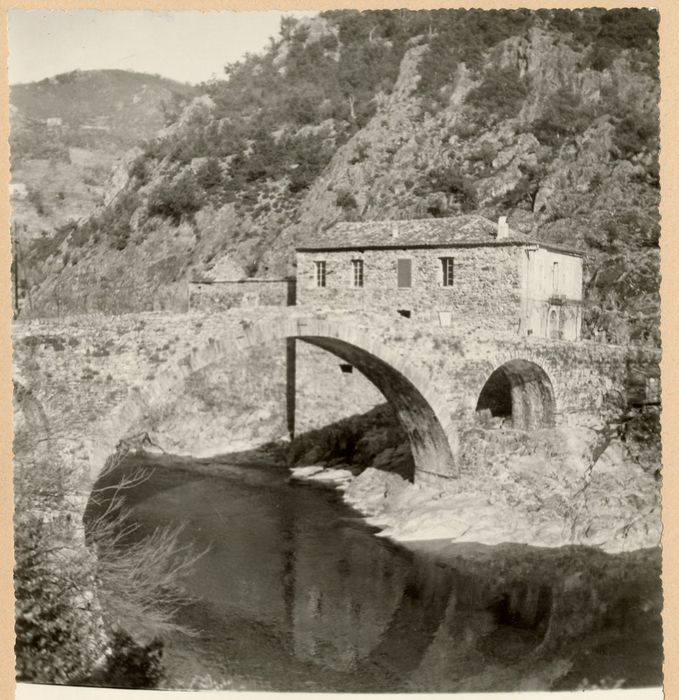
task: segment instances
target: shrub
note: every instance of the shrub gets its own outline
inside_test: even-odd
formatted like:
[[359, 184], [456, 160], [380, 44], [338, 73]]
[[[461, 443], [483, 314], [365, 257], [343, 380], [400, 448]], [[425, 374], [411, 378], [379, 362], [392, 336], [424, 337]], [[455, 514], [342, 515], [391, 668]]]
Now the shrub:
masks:
[[322, 101], [322, 93], [319, 87], [312, 89], [307, 84], [304, 87], [296, 90], [286, 97], [285, 102], [285, 110], [292, 119], [294, 123], [303, 125], [310, 124], [315, 124], [320, 121], [319, 107]]
[[655, 149], [657, 145], [659, 126], [657, 115], [653, 113], [641, 113], [635, 110], [634, 113], [627, 113], [616, 121], [613, 142], [622, 158], [628, 159], [639, 153]]
[[521, 79], [517, 68], [511, 67], [497, 70], [492, 68], [485, 74], [481, 84], [470, 90], [466, 97], [466, 103], [485, 115], [488, 122], [491, 115], [499, 119], [504, 119], [515, 117], [519, 111], [528, 92], [526, 82]]
[[571, 139], [585, 131], [596, 115], [595, 110], [582, 102], [580, 95], [565, 86], [551, 94], [546, 102], [540, 117], [531, 124], [531, 131], [542, 144], [558, 147], [567, 140]]
[[472, 181], [461, 172], [459, 166], [452, 164], [431, 170], [427, 173], [426, 181], [417, 188], [417, 194], [421, 196], [431, 193], [442, 193], [448, 196], [452, 196], [460, 205], [463, 212], [471, 211], [478, 206], [478, 197], [476, 189]]
[[84, 222], [80, 225], [78, 225], [74, 222], [70, 230], [69, 241], [71, 245], [78, 247], [84, 247], [92, 237], [95, 229], [90, 222]]
[[502, 200], [502, 204], [503, 208], [512, 208], [522, 204], [530, 204], [531, 211], [535, 203], [535, 199], [540, 187], [541, 181], [546, 172], [546, 167], [544, 163], [541, 163], [536, 166], [531, 166], [523, 163], [519, 166], [522, 173], [521, 177], [514, 189], [506, 193]]
[[103, 685], [119, 688], [132, 688], [141, 689], [156, 688], [163, 677], [162, 655], [163, 645], [159, 640], [154, 640], [146, 645], [136, 643], [128, 633], [117, 631], [112, 635], [111, 647], [101, 679]]
[[95, 217], [91, 224], [104, 233], [107, 237], [112, 248], [119, 250], [125, 249], [132, 231], [131, 219], [132, 215], [139, 205], [140, 201], [137, 193], [133, 191], [123, 191], [118, 196], [99, 216]]
[[209, 157], [199, 168], [195, 175], [199, 186], [209, 194], [220, 191], [223, 185], [224, 180], [219, 162], [215, 157]]
[[[179, 629], [173, 620], [174, 609], [184, 598], [179, 582], [196, 557], [179, 546], [176, 531], [159, 531], [131, 546], [119, 546], [131, 530], [119, 496], [121, 491], [140, 482], [143, 474], [121, 481], [104, 511], [89, 527], [90, 549], [80, 541], [80, 515], [72, 500], [79, 488], [80, 472], [60, 457], [68, 448], [59, 438], [59, 429], [53, 426], [51, 431], [27, 423], [27, 427], [16, 432], [14, 444], [15, 529], [16, 663], [18, 681], [47, 683], [87, 683], [106, 650], [109, 654], [109, 671], [113, 671], [116, 683], [146, 687], [158, 679], [158, 642], [141, 649], [131, 645], [124, 633], [126, 626], [155, 637]], [[127, 683], [121, 682], [125, 671], [132, 675]], [[40, 414], [34, 406], [25, 415]]]
[[281, 150], [285, 155], [290, 192], [297, 193], [308, 188], [328, 163], [334, 150], [329, 142], [329, 135], [325, 132], [318, 132], [309, 134], [298, 134], [287, 136], [281, 140]]
[[486, 169], [490, 168], [498, 152], [495, 146], [493, 146], [489, 141], [483, 141], [478, 146], [469, 156], [469, 160], [472, 162], [482, 162]]
[[355, 155], [350, 158], [349, 162], [353, 165], [364, 161], [368, 156], [369, 149], [370, 145], [368, 141], [362, 140], [357, 143], [356, 147], [356, 151]]
[[616, 55], [616, 51], [610, 47], [596, 44], [591, 47], [588, 54], [585, 65], [596, 71], [603, 71], [610, 67], [615, 59]]
[[128, 176], [131, 178], [136, 178], [142, 186], [148, 183], [149, 175], [146, 156], [142, 154], [133, 161], [128, 171]]
[[29, 257], [39, 262], [44, 261], [50, 257], [56, 255], [59, 251], [63, 242], [68, 235], [68, 229], [57, 229], [53, 236], [48, 236], [45, 231], [39, 238], [33, 239], [29, 252]]
[[164, 181], [157, 185], [149, 195], [147, 206], [149, 215], [156, 215], [170, 219], [177, 226], [183, 218], [191, 216], [203, 206], [204, 198], [196, 177], [190, 169], [185, 169], [169, 182]]
[[358, 205], [355, 198], [352, 193], [347, 190], [342, 189], [337, 192], [335, 204], [338, 207], [349, 210], [353, 209], [357, 209]]
[[[47, 449], [41, 450], [40, 435], [29, 436], [26, 431], [15, 434], [14, 484], [15, 488], [15, 564], [14, 577], [16, 604], [16, 667], [18, 680], [38, 682], [65, 683], [89, 672], [103, 649], [103, 641], [91, 603], [83, 593], [93, 588], [95, 578], [88, 553], [83, 549], [77, 551], [70, 548], [74, 538], [74, 518], [68, 514], [68, 496], [70, 488], [75, 487], [74, 475], [70, 474], [56, 454], [52, 456]], [[64, 447], [51, 440], [51, 447]]]

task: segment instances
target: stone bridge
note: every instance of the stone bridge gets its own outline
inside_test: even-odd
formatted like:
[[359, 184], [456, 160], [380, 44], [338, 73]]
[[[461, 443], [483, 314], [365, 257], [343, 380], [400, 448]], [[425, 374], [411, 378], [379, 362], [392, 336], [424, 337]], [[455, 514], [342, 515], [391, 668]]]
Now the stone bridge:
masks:
[[[563, 425], [591, 425], [599, 420], [603, 404], [613, 395], [624, 396], [629, 363], [657, 361], [649, 353], [589, 342], [572, 342], [475, 333], [459, 338], [451, 330], [388, 314], [333, 312], [301, 307], [261, 307], [212, 313], [167, 314], [147, 313], [114, 317], [86, 316], [15, 323], [13, 331], [15, 400], [32, 426], [69, 442], [68, 455], [83, 466], [83, 490], [89, 490], [121, 439], [147, 430], [160, 445], [170, 445], [175, 452], [196, 452], [180, 441], [182, 419], [163, 431], [162, 420], [186, 395], [188, 382], [213, 367], [229, 365], [217, 395], [253, 405], [274, 398], [287, 416], [283, 428], [318, 427], [338, 416], [329, 414], [329, 405], [339, 405], [347, 416], [380, 402], [382, 396], [392, 405], [409, 438], [418, 480], [437, 481], [454, 479], [459, 473], [459, 428], [482, 408], [519, 429], [528, 430]], [[262, 382], [252, 391], [242, 378], [257, 347], [274, 348], [253, 370]], [[267, 388], [267, 371], [277, 371], [276, 387]], [[222, 426], [227, 438], [230, 425]]]

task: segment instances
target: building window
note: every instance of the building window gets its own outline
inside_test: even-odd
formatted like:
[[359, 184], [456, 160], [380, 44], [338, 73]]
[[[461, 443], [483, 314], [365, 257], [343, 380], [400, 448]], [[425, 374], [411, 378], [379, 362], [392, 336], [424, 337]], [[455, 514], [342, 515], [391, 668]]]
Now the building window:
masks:
[[356, 260], [352, 260], [352, 287], [364, 287], [364, 267], [363, 260], [358, 259]]
[[326, 261], [315, 261], [315, 267], [316, 287], [326, 287]]
[[454, 282], [454, 258], [444, 257], [446, 258], [441, 258], [442, 268], [442, 286], [447, 287], [452, 287]]
[[558, 295], [559, 289], [559, 266], [558, 262], [554, 262], [552, 268], [552, 285], [553, 293]]
[[400, 288], [408, 288], [412, 286], [412, 259], [397, 259], [397, 286]]

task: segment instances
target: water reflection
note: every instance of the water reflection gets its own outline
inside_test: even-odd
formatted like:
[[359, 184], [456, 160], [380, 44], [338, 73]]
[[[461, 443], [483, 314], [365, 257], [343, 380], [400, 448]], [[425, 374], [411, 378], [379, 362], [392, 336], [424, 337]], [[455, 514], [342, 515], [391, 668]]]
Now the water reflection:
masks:
[[165, 463], [127, 498], [143, 531], [184, 520], [187, 524], [184, 536], [199, 549], [210, 547], [186, 585], [198, 601], [181, 612], [182, 621], [200, 632], [196, 638], [173, 638], [166, 649], [174, 680], [179, 686], [193, 675], [207, 672], [214, 678], [240, 678], [249, 689], [356, 691], [449, 691], [572, 688], [606, 679], [633, 686], [661, 684], [659, 553], [650, 551], [616, 557], [581, 548], [542, 550], [526, 547], [489, 548], [421, 543], [408, 550], [376, 537], [332, 491], [287, 483], [285, 471], [230, 466], [220, 478], [168, 468]]

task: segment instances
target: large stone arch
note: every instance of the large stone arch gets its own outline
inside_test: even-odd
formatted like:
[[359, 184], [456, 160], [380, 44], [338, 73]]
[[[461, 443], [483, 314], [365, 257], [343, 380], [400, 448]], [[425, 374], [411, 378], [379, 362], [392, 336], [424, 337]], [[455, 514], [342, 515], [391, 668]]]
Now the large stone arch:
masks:
[[121, 440], [142, 430], [146, 419], [159, 405], [166, 405], [178, 397], [185, 378], [217, 361], [228, 354], [275, 340], [294, 339], [306, 342], [328, 351], [352, 365], [377, 387], [394, 409], [409, 439], [417, 473], [456, 477], [455, 446], [450, 444], [455, 434], [448, 407], [431, 388], [429, 378], [411, 367], [407, 359], [374, 339], [369, 329], [342, 322], [334, 322], [314, 316], [282, 316], [278, 319], [251, 323], [243, 319], [236, 331], [227, 331], [217, 338], [211, 338], [203, 346], [195, 348], [186, 356], [165, 366], [161, 375], [149, 384], [131, 388], [125, 401], [95, 426], [90, 443], [91, 480], [94, 482]]

